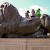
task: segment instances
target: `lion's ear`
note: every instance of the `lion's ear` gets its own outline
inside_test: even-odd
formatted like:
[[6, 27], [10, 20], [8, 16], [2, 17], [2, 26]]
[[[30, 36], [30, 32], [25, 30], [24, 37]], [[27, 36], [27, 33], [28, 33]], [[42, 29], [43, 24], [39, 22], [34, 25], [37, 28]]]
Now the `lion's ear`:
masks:
[[9, 5], [10, 7], [10, 4]]
[[5, 4], [7, 5], [8, 8], [10, 5], [10, 3]]

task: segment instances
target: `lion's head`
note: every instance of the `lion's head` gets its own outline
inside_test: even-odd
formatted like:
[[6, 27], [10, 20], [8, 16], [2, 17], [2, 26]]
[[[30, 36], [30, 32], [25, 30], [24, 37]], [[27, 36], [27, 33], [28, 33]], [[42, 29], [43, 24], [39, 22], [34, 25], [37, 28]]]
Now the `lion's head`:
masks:
[[20, 17], [18, 10], [15, 8], [17, 7], [15, 7], [11, 4], [7, 2], [3, 2], [5, 3], [1, 4], [0, 9], [1, 7], [0, 11], [1, 10], [3, 17], [3, 19], [7, 21], [8, 20], [18, 20]]

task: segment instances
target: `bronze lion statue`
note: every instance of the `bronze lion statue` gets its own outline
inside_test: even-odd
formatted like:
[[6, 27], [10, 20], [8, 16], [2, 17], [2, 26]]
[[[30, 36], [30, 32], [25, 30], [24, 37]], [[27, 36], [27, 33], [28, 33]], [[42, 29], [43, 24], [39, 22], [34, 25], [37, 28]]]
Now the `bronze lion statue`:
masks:
[[[0, 37], [2, 37], [6, 35], [6, 36], [10, 37], [11, 34], [12, 36], [15, 35], [17, 38], [19, 34], [20, 35], [28, 35], [33, 33], [33, 34], [38, 31], [41, 25], [41, 22], [39, 18], [37, 17], [32, 17], [32, 21], [29, 21], [25, 18], [21, 17], [16, 7], [15, 7], [11, 4], [7, 2], [3, 3], [0, 7]], [[12, 34], [13, 34], [13, 35], [12, 35]]]
[[50, 16], [46, 14], [43, 14], [40, 19], [41, 21], [42, 26], [46, 28], [47, 30], [49, 34], [50, 32]]

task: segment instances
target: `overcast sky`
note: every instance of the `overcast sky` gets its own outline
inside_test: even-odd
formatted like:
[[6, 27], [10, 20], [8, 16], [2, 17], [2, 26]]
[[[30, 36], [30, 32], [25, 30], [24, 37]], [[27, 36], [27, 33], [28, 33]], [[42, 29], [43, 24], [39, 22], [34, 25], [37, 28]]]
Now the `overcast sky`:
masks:
[[41, 13], [44, 14], [45, 14], [45, 13], [50, 15], [50, 0], [0, 0], [0, 4], [4, 2], [8, 2], [14, 5], [18, 10], [20, 14], [20, 15], [24, 17], [25, 14], [24, 13], [28, 10], [30, 10], [30, 12], [32, 8], [33, 9], [37, 10], [39, 7], [41, 9]]

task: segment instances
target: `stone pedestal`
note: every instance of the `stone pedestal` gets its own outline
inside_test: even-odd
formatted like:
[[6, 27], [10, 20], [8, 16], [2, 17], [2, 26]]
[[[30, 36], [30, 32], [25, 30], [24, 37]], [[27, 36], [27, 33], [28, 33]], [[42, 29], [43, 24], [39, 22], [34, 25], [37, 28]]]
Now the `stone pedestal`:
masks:
[[1, 38], [0, 39], [0, 50], [50, 50], [50, 38], [3, 38], [5, 39]]

